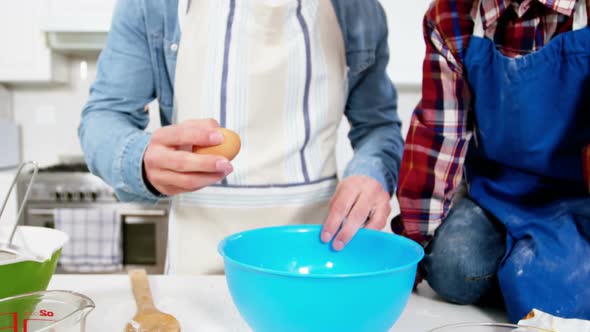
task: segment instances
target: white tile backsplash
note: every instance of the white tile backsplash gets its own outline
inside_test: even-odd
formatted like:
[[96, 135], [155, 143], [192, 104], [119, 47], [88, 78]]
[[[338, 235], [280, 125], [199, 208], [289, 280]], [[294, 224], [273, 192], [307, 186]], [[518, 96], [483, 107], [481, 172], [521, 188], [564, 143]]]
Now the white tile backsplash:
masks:
[[[11, 88], [14, 116], [15, 121], [22, 125], [23, 153], [24, 160], [36, 160], [42, 165], [49, 165], [59, 162], [61, 156], [81, 155], [82, 153], [77, 134], [77, 130], [82, 110], [87, 100], [90, 86], [96, 77], [96, 58], [70, 58], [70, 82], [64, 85], [38, 86], [19, 85]], [[147, 130], [152, 130], [160, 125], [157, 103], [152, 103], [150, 107], [150, 125]]]
[[[36, 160], [42, 165], [57, 163], [60, 155], [78, 155], [82, 153], [77, 136], [77, 129], [82, 108], [88, 96], [89, 87], [95, 76], [96, 59], [71, 58], [70, 63], [70, 79], [68, 84], [45, 86], [30, 86], [26, 85], [16, 86], [12, 88], [14, 118], [17, 123], [21, 124], [23, 153], [24, 160]], [[85, 78], [80, 76], [80, 65], [81, 61], [87, 61], [88, 72]]]

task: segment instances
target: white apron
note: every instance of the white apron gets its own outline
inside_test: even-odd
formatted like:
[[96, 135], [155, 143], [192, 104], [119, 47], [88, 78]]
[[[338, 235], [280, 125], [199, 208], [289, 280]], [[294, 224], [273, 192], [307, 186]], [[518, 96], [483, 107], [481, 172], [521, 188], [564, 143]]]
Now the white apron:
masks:
[[177, 63], [175, 89], [175, 121], [179, 123], [191, 119], [216, 118], [222, 126], [236, 131], [242, 139], [242, 150], [233, 163], [235, 171], [220, 183], [196, 192], [180, 195], [174, 199], [171, 214], [167, 274], [223, 274], [223, 262], [217, 251], [219, 241], [236, 232], [265, 226], [308, 223], [322, 224], [328, 215], [328, 204], [337, 186], [335, 149], [337, 130], [343, 115], [348, 91], [346, 59], [343, 37], [330, 0], [282, 0], [269, 5], [268, 0], [191, 0], [188, 9], [179, 8], [182, 33]]

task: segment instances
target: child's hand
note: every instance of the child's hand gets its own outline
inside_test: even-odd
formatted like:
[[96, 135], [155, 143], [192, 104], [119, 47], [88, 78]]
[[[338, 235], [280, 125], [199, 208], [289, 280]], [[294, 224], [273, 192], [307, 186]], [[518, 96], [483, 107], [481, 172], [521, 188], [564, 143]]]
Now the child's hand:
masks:
[[[201, 155], [190, 152], [193, 146], [214, 146], [223, 143], [223, 135], [214, 128], [220, 127], [216, 120], [192, 120], [176, 125], [160, 128], [154, 132], [144, 155], [144, 168], [147, 179], [153, 187], [161, 193], [167, 195], [172, 195], [199, 190], [219, 181], [233, 171], [233, 167], [225, 157], [210, 155]], [[188, 147], [187, 152], [183, 147]]]
[[[333, 244], [333, 248], [338, 251], [342, 250], [349, 242], [360, 228], [364, 227], [372, 229], [380, 230], [384, 228], [391, 210], [390, 203], [390, 196], [381, 186], [379, 182], [372, 178], [365, 176], [350, 176], [340, 183], [330, 204], [330, 212], [322, 231], [321, 239], [326, 243], [330, 242], [336, 234]], [[342, 230], [338, 231], [342, 225]]]

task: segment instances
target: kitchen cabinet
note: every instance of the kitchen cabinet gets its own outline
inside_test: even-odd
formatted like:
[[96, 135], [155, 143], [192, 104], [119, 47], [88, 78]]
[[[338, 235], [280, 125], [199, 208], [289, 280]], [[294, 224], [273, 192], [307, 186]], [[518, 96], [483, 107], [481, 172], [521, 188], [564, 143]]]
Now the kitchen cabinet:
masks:
[[96, 53], [103, 49], [106, 44], [107, 35], [110, 28], [113, 10], [116, 4], [116, 0], [44, 0], [45, 8], [42, 19], [42, 29], [47, 35], [48, 43], [52, 49], [63, 54]]
[[52, 51], [47, 45], [44, 33], [42, 32], [40, 19], [44, 9], [43, 4], [44, 0], [19, 0], [4, 2], [4, 8], [0, 12], [0, 39], [2, 43], [2, 52], [0, 52], [0, 83], [34, 83], [67, 82], [68, 72], [65, 57]]
[[110, 26], [112, 14], [117, 0], [45, 0], [45, 8], [43, 18], [43, 26], [44, 30], [85, 32], [83, 31], [107, 32]]

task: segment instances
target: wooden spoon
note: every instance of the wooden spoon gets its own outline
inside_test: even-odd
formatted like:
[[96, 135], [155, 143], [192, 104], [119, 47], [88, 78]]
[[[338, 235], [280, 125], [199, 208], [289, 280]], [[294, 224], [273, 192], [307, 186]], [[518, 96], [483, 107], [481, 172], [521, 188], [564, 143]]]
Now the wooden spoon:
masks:
[[127, 324], [126, 332], [180, 332], [180, 325], [176, 318], [171, 315], [161, 312], [155, 307], [150, 289], [146, 271], [142, 269], [137, 270], [129, 270], [129, 276], [131, 281], [133, 292], [137, 306], [137, 312], [132, 321]]

